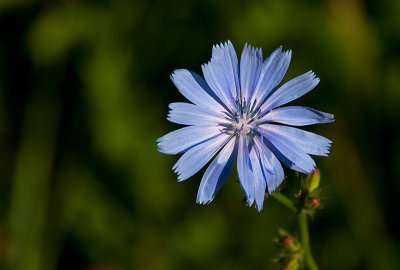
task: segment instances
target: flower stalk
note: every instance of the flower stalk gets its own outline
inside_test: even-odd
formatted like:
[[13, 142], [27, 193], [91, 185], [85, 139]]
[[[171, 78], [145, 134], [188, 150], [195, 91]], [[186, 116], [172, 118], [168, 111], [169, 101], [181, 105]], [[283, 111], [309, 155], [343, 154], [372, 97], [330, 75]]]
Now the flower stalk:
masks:
[[301, 210], [298, 215], [299, 223], [300, 234], [300, 238], [304, 253], [303, 254], [305, 263], [310, 270], [317, 270], [319, 269], [312, 255], [310, 244], [308, 227], [307, 212], [303, 210]]
[[[289, 209], [297, 214], [299, 227], [300, 239], [299, 250], [293, 251], [289, 250], [286, 248], [277, 262], [281, 262], [282, 269], [298, 270], [300, 264], [304, 264], [309, 270], [319, 270], [318, 266], [312, 255], [310, 243], [310, 239], [308, 227], [308, 217], [313, 214], [320, 204], [319, 195], [320, 191], [319, 186], [320, 177], [319, 170], [315, 169], [312, 173], [304, 177], [300, 177], [300, 190], [296, 196], [297, 200], [293, 201], [281, 193], [277, 192], [272, 193], [271, 196]], [[287, 239], [294, 239], [291, 235], [282, 229], [277, 232], [280, 232], [281, 242], [284, 243], [288, 242]], [[285, 232], [283, 235], [281, 231]], [[295, 255], [296, 259], [292, 256]]]
[[299, 211], [294, 202], [281, 193], [279, 193], [273, 192], [275, 193], [271, 193], [271, 196], [279, 202], [288, 208], [292, 211], [294, 212], [298, 212]]

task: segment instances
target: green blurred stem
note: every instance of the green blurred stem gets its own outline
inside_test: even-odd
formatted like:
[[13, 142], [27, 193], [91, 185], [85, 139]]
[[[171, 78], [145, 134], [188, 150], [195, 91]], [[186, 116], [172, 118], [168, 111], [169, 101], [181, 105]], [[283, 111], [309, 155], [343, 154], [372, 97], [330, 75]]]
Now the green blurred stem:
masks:
[[304, 252], [304, 257], [305, 263], [310, 270], [317, 270], [319, 269], [312, 255], [311, 250], [309, 236], [308, 227], [307, 212], [304, 210], [299, 210], [296, 206], [294, 202], [281, 193], [272, 193], [271, 196], [278, 201], [294, 212], [298, 213], [299, 222], [300, 236]]
[[312, 255], [311, 250], [309, 238], [308, 226], [307, 215], [306, 211], [302, 210], [301, 210], [298, 215], [299, 219], [299, 223], [301, 242], [303, 247], [304, 253], [304, 259], [307, 266], [310, 270], [317, 270], [319, 269]]
[[295, 204], [291, 200], [281, 193], [271, 193], [271, 196], [294, 212], [298, 212], [298, 210]]

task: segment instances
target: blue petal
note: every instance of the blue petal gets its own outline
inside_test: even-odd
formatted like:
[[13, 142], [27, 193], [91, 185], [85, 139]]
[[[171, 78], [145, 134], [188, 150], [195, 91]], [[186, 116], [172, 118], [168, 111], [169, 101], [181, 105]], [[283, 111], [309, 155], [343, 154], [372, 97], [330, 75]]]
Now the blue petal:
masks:
[[269, 193], [273, 192], [282, 182], [284, 178], [284, 172], [280, 162], [279, 161], [269, 148], [265, 146], [264, 139], [263, 137], [262, 141], [261, 146], [262, 149], [261, 154], [261, 161], [264, 174], [266, 180]]
[[255, 151], [253, 146], [250, 152], [244, 136], [240, 136], [239, 141], [239, 145], [237, 163], [237, 167], [240, 185], [247, 199], [247, 202], [249, 206], [253, 205], [254, 201], [256, 202], [256, 206], [259, 211], [262, 209], [263, 201], [265, 193], [265, 181], [260, 167], [258, 158]]
[[187, 179], [192, 176], [200, 170], [216, 153], [223, 145], [227, 143], [231, 136], [226, 134], [221, 133], [220, 135], [195, 146], [191, 148], [186, 152], [184, 153], [173, 167], [173, 169], [178, 175], [178, 181], [182, 181]]
[[251, 163], [251, 167], [253, 171], [254, 176], [253, 181], [254, 179], [254, 194], [252, 197], [254, 196], [256, 205], [256, 208], [260, 211], [262, 211], [265, 194], [266, 186], [266, 182], [261, 164], [260, 156], [260, 152], [258, 148], [254, 145], [250, 151], [249, 155]]
[[231, 112], [235, 107], [235, 103], [234, 98], [230, 90], [230, 83], [228, 78], [226, 78], [224, 70], [222, 64], [217, 61], [210, 61], [209, 63], [202, 65], [203, 74], [206, 81], [211, 88], [215, 94], [222, 102]]
[[194, 72], [184, 69], [175, 70], [171, 77], [171, 79], [175, 85], [182, 95], [186, 97], [189, 101], [202, 107], [211, 110], [215, 112], [219, 112], [223, 110], [223, 107], [219, 104], [218, 99], [212, 91], [204, 80], [204, 79]]
[[311, 108], [299, 106], [288, 106], [286, 107], [282, 107], [271, 111], [259, 121], [264, 122], [274, 122], [286, 124], [294, 126], [302, 126], [314, 124], [334, 122], [334, 118], [333, 114], [322, 112]]
[[258, 48], [254, 48], [246, 44], [242, 52], [240, 63], [240, 77], [241, 93], [242, 99], [245, 99], [248, 103], [251, 96], [254, 91], [259, 79], [260, 74], [263, 61], [262, 51]]
[[259, 80], [257, 84], [251, 99], [252, 103], [257, 100], [256, 104], [257, 106], [262, 103], [265, 99], [271, 92], [282, 80], [289, 66], [291, 58], [291, 51], [282, 52], [282, 47], [279, 47], [264, 61], [260, 75]]
[[254, 181], [254, 175], [252, 170], [250, 161], [248, 148], [246, 142], [245, 136], [239, 136], [239, 142], [237, 162], [237, 168], [239, 179], [240, 184], [243, 191], [247, 199], [248, 204], [250, 207], [253, 203], [255, 198]]
[[261, 111], [266, 112], [272, 109], [285, 104], [302, 96], [314, 88], [318, 84], [320, 80], [315, 75], [312, 71], [310, 71], [297, 77], [289, 81], [283, 85], [272, 94], [261, 107]]
[[165, 135], [157, 140], [158, 144], [158, 151], [165, 154], [177, 154], [185, 151], [190, 148], [214, 137], [220, 135], [220, 127], [216, 126], [189, 126], [171, 132]]
[[282, 137], [294, 144], [302, 151], [309, 154], [323, 156], [327, 156], [332, 142], [328, 139], [322, 136], [293, 127], [283, 126], [278, 125], [267, 124], [261, 126], [269, 131], [269, 132]]
[[219, 190], [227, 180], [232, 170], [234, 164], [235, 156], [237, 150], [236, 143], [236, 138], [232, 138], [221, 151], [216, 158], [212, 161], [210, 165], [207, 169], [201, 181], [197, 196], [197, 203], [206, 204], [212, 201]]
[[178, 102], [169, 104], [170, 110], [169, 114], [167, 119], [172, 122], [179, 124], [188, 125], [217, 125], [223, 123], [229, 123], [227, 119], [220, 115], [214, 112], [196, 105], [189, 103], [184, 103]]
[[316, 166], [314, 160], [304, 151], [294, 143], [281, 135], [269, 130], [266, 126], [268, 125], [264, 125], [259, 127], [262, 134], [265, 138], [265, 144], [279, 159], [283, 163], [288, 167], [294, 170], [307, 174], [311, 172]]
[[211, 62], [219, 63], [221, 66], [225, 77], [228, 82], [231, 95], [234, 99], [237, 99], [239, 95], [239, 91], [240, 87], [238, 73], [239, 75], [238, 66], [238, 59], [234, 48], [231, 42], [229, 40], [223, 44], [213, 46]]

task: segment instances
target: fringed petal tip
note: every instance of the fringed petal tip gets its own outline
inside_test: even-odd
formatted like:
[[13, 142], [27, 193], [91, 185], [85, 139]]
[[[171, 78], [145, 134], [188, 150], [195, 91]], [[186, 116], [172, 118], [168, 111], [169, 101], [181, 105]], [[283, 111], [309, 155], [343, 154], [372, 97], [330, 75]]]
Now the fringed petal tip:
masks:
[[292, 55], [292, 51], [291, 49], [285, 50], [283, 49], [283, 45], [279, 45], [273, 52], [272, 54], [271, 52], [271, 55], [277, 52], [284, 54], [287, 54], [285, 55], [291, 57]]
[[278, 186], [267, 186], [268, 192], [269, 195], [276, 190]]
[[262, 203], [258, 203], [254, 200], [256, 199], [250, 199], [246, 198], [246, 203], [248, 207], [252, 207], [254, 204], [254, 208], [256, 208], [258, 212], [261, 212], [263, 208], [263, 201]]
[[182, 167], [179, 163], [179, 159], [178, 162], [174, 164], [174, 166], [172, 168], [173, 172], [177, 175], [177, 182], [181, 182], [189, 178], [191, 176], [187, 176], [183, 175], [183, 172], [181, 167]]
[[245, 43], [243, 50], [244, 51], [249, 51], [254, 54], [261, 56], [262, 56], [262, 49], [258, 47], [253, 46], [247, 43]]
[[210, 204], [213, 200], [215, 198], [210, 199], [206, 199], [198, 198], [196, 199], [196, 203], [202, 205], [206, 205]]
[[[256, 200], [258, 199], [251, 196], [251, 197], [246, 194], [243, 189], [243, 191], [245, 195], [246, 203], [248, 207], [252, 207], [254, 205], [258, 212], [260, 212], [263, 208], [264, 199], [260, 200]], [[265, 195], [265, 192], [264, 193]]]
[[183, 72], [186, 70], [184, 69], [174, 69], [172, 73], [170, 74], [170, 78], [173, 82], [175, 78], [179, 72]]
[[181, 171], [177, 168], [173, 168], [173, 172], [177, 175], [177, 180], [178, 184], [180, 182], [182, 182], [188, 179], [191, 176], [184, 176], [182, 171]]
[[162, 149], [160, 147], [159, 140], [158, 142], [159, 138], [156, 142], [157, 142], [156, 149], [158, 152], [163, 153]]
[[165, 154], [169, 154], [167, 150], [166, 152], [163, 146], [163, 140], [164, 136], [159, 138], [156, 141], [157, 145], [156, 146], [156, 150], [161, 153]]
[[263, 203], [255, 203], [254, 205], [258, 212], [261, 212], [263, 208]]
[[335, 119], [334, 114], [325, 113], [327, 114], [325, 115], [329, 115], [326, 117], [327, 121], [327, 122], [324, 123], [330, 123], [335, 121]]
[[226, 40], [228, 41], [222, 42], [218, 44], [213, 45], [212, 50], [212, 58], [217, 57], [219, 57], [221, 53], [224, 49], [233, 50], [234, 50], [234, 48], [232, 42], [230, 40]]
[[285, 58], [290, 59], [291, 59], [292, 55], [292, 50], [286, 50], [288, 51], [283, 51], [284, 55], [285, 53]]

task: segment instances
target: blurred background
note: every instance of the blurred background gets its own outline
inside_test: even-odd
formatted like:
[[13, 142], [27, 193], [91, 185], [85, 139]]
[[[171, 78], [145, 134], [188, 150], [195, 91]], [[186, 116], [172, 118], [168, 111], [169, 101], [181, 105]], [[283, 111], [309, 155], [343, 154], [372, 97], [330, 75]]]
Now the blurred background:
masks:
[[[277, 0], [263, 1], [103, 0], [99, 1], [0, 0], [0, 269], [46, 270], [51, 269], [100, 269], [107, 270], [140, 269], [279, 269], [271, 260], [280, 252], [272, 241], [279, 226], [296, 231], [297, 221], [290, 212], [271, 198], [267, 198], [261, 214], [242, 203], [243, 195], [234, 173], [209, 206], [200, 206], [194, 203], [203, 170], [188, 181], [178, 184], [171, 168], [178, 158], [157, 153], [155, 139], [179, 127], [166, 120], [169, 102], [185, 101], [168, 78], [174, 69], [185, 68], [201, 73], [201, 65], [210, 59], [212, 45], [231, 39], [239, 55], [246, 42], [263, 49], [265, 57], [280, 45], [293, 51], [292, 61], [284, 82], [311, 69], [322, 79], [317, 88], [292, 104], [307, 106], [335, 114], [336, 123], [304, 128], [330, 138], [333, 142], [330, 157], [315, 159], [321, 170], [324, 200], [322, 209], [310, 224], [313, 254], [322, 269], [400, 269], [400, 140], [399, 134], [400, 108], [400, 5], [397, 0], [368, 1], [356, 0], [300, 1]], [[288, 186], [296, 182], [294, 174], [286, 169]]]

